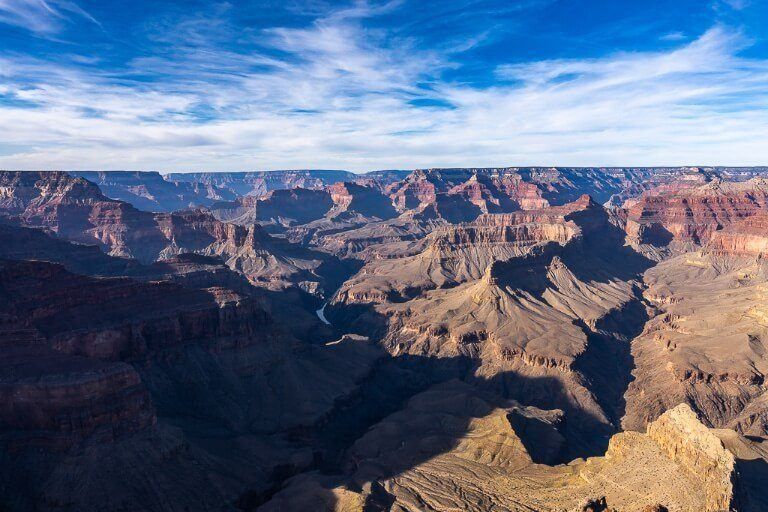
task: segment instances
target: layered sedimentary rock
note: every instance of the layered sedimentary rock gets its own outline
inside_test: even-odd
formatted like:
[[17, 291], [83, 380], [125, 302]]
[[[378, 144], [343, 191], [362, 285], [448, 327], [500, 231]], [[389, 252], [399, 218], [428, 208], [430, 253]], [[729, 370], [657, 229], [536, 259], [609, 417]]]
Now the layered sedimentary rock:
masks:
[[331, 216], [337, 216], [343, 213], [350, 213], [354, 212], [372, 220], [378, 219], [382, 220], [391, 218], [397, 215], [390, 199], [381, 193], [377, 188], [350, 182], [343, 182], [328, 187], [329, 192], [335, 205], [334, 209], [331, 213]]
[[234, 200], [237, 196], [232, 192], [225, 189], [220, 189], [213, 185], [200, 182], [177, 182], [166, 180], [157, 172], [105, 171], [84, 171], [76, 172], [70, 171], [69, 174], [86, 179], [96, 184], [107, 197], [127, 202], [140, 210], [161, 212], [167, 212], [210, 205], [217, 201]]
[[207, 185], [213, 185], [221, 189], [226, 189], [239, 196], [254, 195], [262, 195], [274, 190], [298, 188], [321, 189], [328, 185], [343, 181], [351, 181], [357, 178], [355, 174], [347, 171], [333, 170], [281, 170], [275, 171], [181, 173], [172, 173], [167, 175], [168, 180], [178, 182], [197, 182]]
[[259, 225], [239, 226], [218, 221], [211, 213], [199, 210], [192, 210], [175, 213], [153, 213], [137, 210], [127, 203], [108, 199], [91, 182], [62, 173], [2, 173], [0, 177], [0, 187], [2, 191], [1, 210], [25, 226], [46, 228], [65, 239], [81, 243], [98, 245], [109, 255], [138, 259], [142, 264], [169, 258], [188, 252], [220, 256], [232, 268], [242, 272], [252, 281], [276, 288], [295, 285], [314, 293], [320, 291], [326, 278], [315, 272], [321, 266], [328, 271], [328, 279], [335, 280], [344, 275], [345, 269], [334, 258], [272, 238]]
[[[675, 408], [649, 427], [647, 434], [621, 433], [613, 437], [605, 456], [573, 461], [569, 465], [550, 466], [534, 462], [526, 446], [535, 446], [522, 425], [514, 426], [510, 420], [520, 408], [514, 403], [503, 404], [484, 398], [465, 384], [451, 382], [433, 388], [411, 399], [405, 409], [388, 417], [363, 436], [348, 453], [347, 475], [327, 476], [312, 474], [296, 477], [259, 511], [309, 509], [321, 502], [326, 510], [500, 510], [504, 511], [599, 510], [641, 511], [648, 510], [726, 511], [735, 500], [734, 483], [737, 477], [735, 457], [712, 431], [703, 426], [687, 406]], [[525, 413], [529, 422], [544, 425], [555, 433], [548, 412], [529, 408]], [[585, 508], [587, 502], [603, 508]], [[550, 434], [549, 443], [558, 441]]]
[[760, 210], [753, 214], [743, 218], [737, 219], [724, 228], [713, 233], [706, 247], [707, 252], [717, 255], [749, 258], [764, 259], [768, 253], [768, 212]]
[[[646, 314], [638, 293], [641, 273], [650, 263], [623, 246], [623, 236], [602, 208], [586, 197], [574, 203], [550, 209], [480, 217], [476, 222], [436, 230], [423, 241], [414, 242], [414, 253], [369, 262], [337, 292], [326, 313], [334, 321], [371, 335], [381, 335], [384, 346], [394, 355], [426, 355], [439, 358], [467, 358], [477, 365], [475, 373], [517, 398], [519, 392], [537, 397], [536, 406], [564, 408], [571, 418], [567, 433], [574, 447], [583, 441], [600, 443], [598, 432], [608, 433], [620, 415], [621, 393], [630, 375], [627, 361], [628, 337], [641, 328]], [[606, 373], [600, 365], [612, 358], [617, 360]], [[592, 430], [592, 441], [588, 441], [581, 429]]]
[[763, 393], [764, 376], [768, 368], [763, 345], [768, 333], [762, 304], [766, 301], [766, 270], [758, 260], [730, 260], [722, 256], [699, 252], [684, 254], [666, 261], [647, 271], [644, 279], [648, 286], [644, 296], [659, 309], [639, 337], [633, 341], [633, 351], [636, 368], [627, 395], [627, 413], [623, 424], [629, 428], [640, 428], [675, 403], [688, 402], [700, 412], [704, 421], [713, 426], [733, 428], [754, 435], [768, 434]]
[[96, 275], [125, 275], [142, 266], [137, 261], [109, 256], [94, 245], [75, 244], [56, 237], [54, 233], [42, 229], [30, 228], [8, 224], [3, 224], [0, 217], [0, 258], [12, 260], [40, 260], [60, 263], [73, 272]]
[[[151, 510], [167, 506], [204, 510], [234, 502], [241, 493], [270, 485], [270, 475], [280, 466], [310, 467], [313, 458], [307, 448], [286, 448], [283, 434], [318, 424], [339, 401], [351, 395], [379, 353], [364, 341], [344, 340], [332, 345], [308, 345], [293, 338], [254, 299], [220, 287], [197, 289], [166, 282], [139, 282], [126, 278], [94, 278], [73, 274], [58, 265], [44, 262], [3, 261], [0, 271], [3, 312], [0, 390], [4, 398], [0, 411], [0, 456], [4, 468], [15, 468], [10, 475], [3, 469], [2, 499], [20, 509], [54, 509], [64, 503], [85, 511], [109, 506]], [[72, 483], [89, 474], [78, 495], [71, 494]], [[110, 468], [117, 463], [129, 464], [119, 479]], [[178, 268], [191, 264], [181, 260], [171, 264]], [[152, 488], [162, 492], [148, 492], [147, 479], [154, 482]], [[185, 475], [184, 483], [169, 475]], [[217, 439], [213, 453], [208, 439]]]
[[261, 196], [246, 196], [231, 202], [216, 203], [210, 208], [217, 218], [243, 225], [256, 223], [284, 228], [294, 226], [312, 224], [321, 219], [325, 219], [337, 231], [348, 226], [350, 220], [354, 223], [361, 224], [394, 217], [396, 212], [389, 199], [377, 187], [350, 182], [341, 182], [321, 189], [308, 189], [300, 188], [275, 190]]
[[[396, 300], [398, 296], [413, 296], [422, 290], [445, 288], [471, 280], [478, 280], [484, 276], [492, 263], [526, 255], [531, 251], [540, 251], [549, 242], [562, 246], [581, 235], [582, 231], [578, 224], [565, 217], [578, 211], [596, 212], [600, 209], [586, 197], [565, 207], [505, 214], [481, 215], [475, 222], [436, 227], [424, 239], [414, 241], [400, 250], [371, 261], [356, 275], [347, 281], [337, 295], [337, 299], [351, 303], [370, 302], [369, 298], [390, 296]], [[597, 213], [598, 218], [605, 213]]]
[[353, 258], [367, 261], [379, 258], [386, 258], [404, 251], [408, 252], [410, 243], [425, 237], [437, 228], [447, 224], [443, 219], [416, 219], [403, 216], [383, 221], [374, 220], [369, 222], [366, 218], [342, 216], [332, 219], [324, 219], [289, 229], [285, 234], [289, 240], [311, 246], [343, 258]]
[[[728, 169], [655, 168], [482, 168], [478, 169], [440, 169], [416, 170], [401, 182], [392, 185], [389, 190], [396, 205], [401, 211], [432, 205], [432, 209], [442, 201], [445, 207], [454, 206], [445, 212], [449, 215], [467, 214], [475, 207], [479, 212], [488, 213], [518, 209], [537, 209], [549, 204], [560, 205], [576, 200], [580, 195], [588, 194], [601, 204], [608, 201], [619, 207], [625, 199], [633, 198], [641, 193], [650, 185], [658, 185], [694, 176], [704, 182], [710, 176], [738, 177], [742, 179], [765, 174], [765, 169], [753, 168], [742, 170], [738, 173]], [[463, 205], [463, 210], [456, 206]]]
[[757, 178], [744, 182], [724, 182], [717, 178], [703, 185], [678, 182], [651, 190], [642, 194], [628, 209], [627, 222], [627, 233], [630, 240], [637, 244], [649, 244], [657, 246], [670, 246], [674, 249], [683, 250], [696, 246], [704, 245], [720, 230], [739, 220], [765, 211], [768, 207], [768, 183], [762, 178]]
[[319, 190], [296, 188], [274, 190], [262, 196], [245, 196], [231, 202], [222, 202], [211, 205], [210, 209], [219, 219], [242, 225], [257, 223], [264, 225], [276, 224], [282, 226], [288, 226], [296, 224], [304, 224], [324, 217], [334, 205], [331, 194], [324, 190]]
[[32, 446], [59, 453], [92, 436], [105, 441], [111, 441], [150, 428], [157, 420], [146, 389], [142, 384], [139, 375], [130, 365], [118, 362], [99, 361], [83, 357], [64, 354], [51, 350], [38, 330], [21, 322], [6, 309], [0, 331], [2, 358], [0, 365], [0, 417], [2, 421], [0, 439], [9, 451], [19, 451]]
[[675, 403], [687, 402], [695, 408], [708, 425], [732, 428], [751, 435], [764, 436], [767, 432], [763, 384], [766, 367], [762, 345], [767, 333], [760, 310], [766, 285], [766, 274], [763, 259], [767, 245], [765, 223], [768, 190], [763, 179], [752, 179], [741, 182], [724, 182], [716, 177], [703, 185], [696, 183], [672, 183], [645, 193], [629, 208], [627, 226], [630, 241], [644, 248], [662, 247], [664, 260], [644, 274], [645, 297], [656, 309], [642, 332], [632, 343], [635, 377], [626, 394], [627, 406], [623, 426], [639, 430]]
[[402, 182], [391, 186], [391, 196], [395, 205], [400, 211], [413, 210], [421, 210], [426, 215], [443, 217], [451, 221], [468, 221], [482, 213], [495, 213], [523, 208], [527, 209], [545, 206], [547, 202], [542, 196], [541, 191], [533, 184], [524, 182], [521, 176], [512, 170], [500, 169], [432, 169], [415, 171]]
[[[762, 510], [766, 508], [768, 398], [765, 394], [766, 266], [765, 186], [753, 178], [765, 170], [712, 168], [621, 169], [509, 168], [422, 171], [361, 176], [330, 183], [313, 173], [276, 174], [273, 190], [218, 203], [211, 209], [151, 214], [105, 196], [93, 183], [61, 173], [0, 173], [0, 258], [0, 304], [3, 312], [0, 341], [0, 505], [21, 510], [175, 509], [352, 510]], [[233, 188], [244, 176], [222, 176]], [[244, 189], [267, 188], [253, 179]]]

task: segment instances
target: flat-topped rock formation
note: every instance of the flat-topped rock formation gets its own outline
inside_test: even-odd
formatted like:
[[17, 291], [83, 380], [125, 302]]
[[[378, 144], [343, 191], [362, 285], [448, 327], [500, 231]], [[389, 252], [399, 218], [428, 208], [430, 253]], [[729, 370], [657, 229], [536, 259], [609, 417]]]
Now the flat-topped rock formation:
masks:
[[227, 190], [239, 196], [259, 196], [278, 189], [307, 188], [312, 189], [319, 189], [337, 182], [354, 180], [359, 176], [348, 171], [332, 170], [279, 170], [276, 171], [220, 172], [211, 172], [171, 173], [165, 176], [169, 181], [193, 183], [197, 182], [207, 185], [212, 185], [218, 188]]
[[[512, 403], [504, 405], [486, 401], [465, 385], [453, 382], [432, 389], [411, 399], [405, 409], [388, 417], [372, 429], [354, 445], [349, 455], [347, 475], [334, 477], [311, 474], [294, 478], [259, 511], [299, 510], [321, 502], [326, 510], [367, 510], [371, 507], [390, 507], [394, 510], [497, 510], [510, 511], [595, 510], [642, 511], [653, 510], [714, 511], [729, 510], [738, 498], [734, 483], [738, 477], [735, 458], [713, 431], [703, 426], [688, 406], [674, 408], [650, 425], [646, 434], [630, 432], [614, 435], [604, 456], [574, 461], [567, 465], [550, 466], [534, 462], [526, 447], [532, 442], [524, 423], [509, 420], [521, 414], [519, 406]], [[547, 412], [528, 408], [524, 413], [527, 422], [548, 425], [552, 433], [547, 441], [539, 435], [535, 441], [556, 443], [556, 431]], [[588, 502], [605, 508], [583, 508]]]
[[756, 178], [745, 182], [724, 182], [718, 179], [699, 186], [677, 183], [657, 188], [644, 193], [629, 207], [627, 219], [627, 234], [633, 243], [685, 248], [704, 245], [720, 230], [741, 219], [760, 213], [764, 213], [768, 207], [768, 182], [763, 178]]
[[339, 279], [345, 272], [344, 268], [332, 257], [270, 237], [259, 225], [240, 226], [219, 221], [211, 213], [200, 210], [187, 210], [176, 213], [153, 213], [141, 211], [124, 202], [112, 200], [104, 196], [95, 185], [81, 178], [74, 178], [64, 173], [1, 173], [0, 178], [1, 199], [0, 213], [27, 227], [42, 227], [67, 240], [98, 246], [109, 255], [136, 259], [145, 264], [187, 252], [220, 256], [232, 268], [243, 273], [252, 281], [275, 289], [293, 285], [314, 293], [322, 288], [325, 278], [315, 272], [321, 266], [328, 271], [330, 280]]
[[0, 172], [0, 508], [24, 511], [83, 510], [370, 510], [753, 511], [768, 509], [768, 398], [766, 394], [768, 199], [764, 168], [514, 168], [373, 172], [300, 171], [159, 176], [155, 173], [88, 173], [96, 183], [67, 173]]
[[109, 198], [127, 202], [141, 210], [157, 212], [169, 212], [189, 208], [209, 206], [218, 201], [232, 200], [236, 199], [236, 194], [226, 189], [221, 189], [213, 185], [197, 181], [191, 182], [177, 182], [167, 180], [157, 172], [110, 171], [81, 171], [77, 172], [69, 171], [71, 175], [84, 178], [97, 185], [102, 192]]

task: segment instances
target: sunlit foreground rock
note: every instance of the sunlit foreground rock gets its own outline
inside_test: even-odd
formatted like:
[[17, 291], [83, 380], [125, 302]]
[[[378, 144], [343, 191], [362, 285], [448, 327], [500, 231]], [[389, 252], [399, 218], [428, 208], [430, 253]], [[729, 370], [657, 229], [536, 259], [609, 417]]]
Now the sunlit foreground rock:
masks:
[[547, 425], [554, 420], [551, 413], [511, 403], [501, 404], [488, 402], [465, 384], [453, 380], [414, 397], [405, 409], [386, 418], [355, 443], [346, 460], [349, 476], [339, 477], [311, 473], [296, 477], [259, 510], [266, 512], [285, 510], [309, 510], [482, 511], [661, 510], [686, 511], [760, 510], [754, 506], [739, 507], [749, 498], [739, 494], [740, 478], [737, 460], [756, 456], [759, 448], [732, 431], [722, 431], [706, 428], [687, 405], [677, 405], [648, 426], [647, 433], [625, 432], [614, 435], [604, 456], [576, 460], [566, 465], [551, 466], [535, 462], [529, 449], [540, 450], [542, 445], [559, 442], [554, 429], [547, 433]]

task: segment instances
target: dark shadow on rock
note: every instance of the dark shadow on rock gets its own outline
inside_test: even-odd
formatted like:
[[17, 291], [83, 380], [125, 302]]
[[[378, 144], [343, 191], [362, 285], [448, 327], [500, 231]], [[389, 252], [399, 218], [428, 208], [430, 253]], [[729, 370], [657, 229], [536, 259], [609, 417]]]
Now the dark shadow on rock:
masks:
[[395, 497], [388, 493], [379, 482], [372, 482], [370, 492], [363, 506], [362, 512], [386, 512], [390, 511], [396, 500]]
[[561, 461], [566, 442], [561, 432], [564, 428], [564, 417], [560, 417], [553, 423], [544, 421], [533, 416], [526, 415], [517, 409], [508, 415], [509, 421], [534, 463], [545, 464], [555, 464]]
[[366, 336], [372, 340], [377, 342], [386, 333], [388, 326], [388, 320], [375, 309], [375, 304], [354, 304], [340, 305], [329, 303], [325, 310], [325, 317], [340, 331]]
[[[673, 240], [675, 236], [660, 223], [653, 223], [648, 225], [644, 225], [641, 229], [640, 238], [640, 243], [653, 245], [659, 247], [667, 247]], [[694, 238], [696, 243], [698, 243], [698, 239]]]
[[607, 211], [600, 207], [594, 207], [567, 215], [565, 220], [571, 220], [582, 229], [582, 239], [577, 243], [566, 246], [561, 257], [568, 268], [580, 280], [587, 283], [592, 282], [604, 283], [618, 280], [627, 281], [640, 278], [642, 273], [657, 264], [625, 244], [625, 232], [610, 221]]
[[[768, 482], [768, 463], [762, 459], [741, 459], [736, 457], [736, 466], [737, 476], [735, 484], [735, 489], [737, 498], [736, 509], [742, 512], [755, 512], [768, 510], [768, 490], [765, 483]], [[768, 441], [761, 439], [762, 444], [768, 443]]]
[[315, 272], [319, 276], [323, 279], [324, 290], [326, 299], [332, 297], [334, 292], [348, 279], [360, 270], [364, 264], [362, 261], [354, 259], [340, 259], [334, 256], [325, 256], [325, 258]]
[[[352, 488], [358, 489], [390, 478], [454, 448], [468, 430], [472, 418], [486, 417], [496, 405], [508, 404], [507, 400], [512, 399], [524, 406], [534, 406], [545, 410], [562, 409], [566, 415], [549, 424], [519, 411], [509, 415], [508, 419], [535, 462], [554, 464], [569, 461], [576, 457], [602, 454], [613, 428], [572, 403], [561, 381], [552, 377], [528, 377], [512, 372], [504, 372], [489, 379], [473, 376], [479, 362], [469, 357], [436, 357], [405, 355], [383, 357], [360, 386], [357, 393], [336, 404], [333, 411], [316, 427], [291, 434], [291, 442], [312, 446], [316, 454], [315, 464], [309, 469], [319, 471], [337, 485], [351, 483], [349, 479], [357, 468], [348, 457], [350, 448], [372, 427], [387, 417], [404, 409], [409, 400], [436, 385], [454, 380], [464, 382], [488, 404], [466, 412], [466, 416], [454, 416], [452, 423], [456, 437], [433, 442], [420, 443], [419, 448], [383, 467], [376, 465], [376, 478], [367, 482], [352, 482]], [[375, 493], [370, 506], [387, 503], [387, 494]], [[282, 483], [276, 481], [270, 487], [271, 495]], [[332, 492], [322, 500], [333, 502]]]
[[639, 290], [635, 290], [637, 299], [629, 302], [619, 311], [613, 312], [605, 317], [595, 326], [595, 330], [590, 329], [581, 321], [580, 325], [588, 339], [587, 350], [575, 361], [574, 368], [590, 381], [588, 387], [612, 423], [618, 428], [626, 408], [625, 392], [634, 378], [631, 372], [635, 369], [634, 359], [631, 352], [631, 340], [640, 334], [649, 318], [645, 305], [641, 299]]

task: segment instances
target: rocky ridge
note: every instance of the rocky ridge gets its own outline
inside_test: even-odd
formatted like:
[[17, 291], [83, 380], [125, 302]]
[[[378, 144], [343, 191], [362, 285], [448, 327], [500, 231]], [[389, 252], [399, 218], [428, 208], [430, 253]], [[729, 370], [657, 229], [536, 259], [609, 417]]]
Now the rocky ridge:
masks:
[[[417, 171], [403, 182], [382, 182], [403, 174], [287, 189], [217, 203], [212, 209], [154, 214], [108, 198], [94, 184], [65, 175], [4, 173], [0, 194], [0, 286], [4, 312], [0, 344], [4, 354], [0, 387], [7, 400], [0, 412], [0, 503], [24, 510], [126, 508], [305, 510], [322, 503], [330, 510], [597, 510], [762, 510], [765, 506], [766, 419], [763, 294], [766, 287], [763, 189], [754, 169], [514, 169]], [[315, 312], [336, 287], [322, 323]]]

